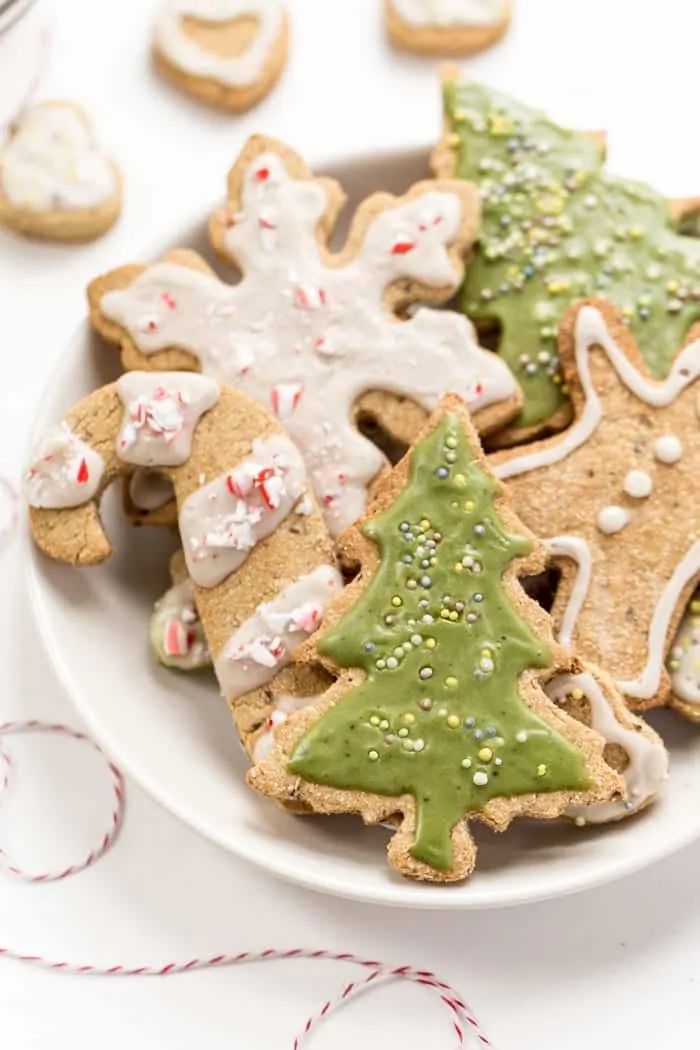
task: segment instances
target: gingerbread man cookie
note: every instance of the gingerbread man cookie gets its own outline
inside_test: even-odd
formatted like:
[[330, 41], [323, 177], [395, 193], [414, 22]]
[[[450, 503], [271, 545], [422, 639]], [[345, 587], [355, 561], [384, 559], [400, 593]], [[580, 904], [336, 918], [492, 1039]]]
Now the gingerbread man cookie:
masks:
[[677, 232], [685, 214], [697, 209], [697, 202], [669, 202], [649, 186], [606, 173], [600, 138], [563, 128], [536, 110], [463, 76], [459, 70], [448, 70], [444, 90], [445, 134], [433, 157], [433, 168], [440, 177], [461, 177], [480, 186], [483, 218], [477, 250], [467, 272], [461, 295], [462, 309], [484, 330], [496, 324], [500, 333], [498, 348], [521, 386], [525, 397], [524, 410], [498, 441], [515, 444], [568, 424], [572, 413], [557, 350], [558, 325], [570, 305], [592, 295], [606, 298], [617, 307], [634, 336], [643, 359], [655, 378], [664, 378], [676, 351], [700, 317], [700, 241]]
[[273, 749], [248, 775], [253, 788], [280, 800], [294, 800], [323, 813], [359, 812], [368, 823], [395, 819], [400, 826], [389, 845], [389, 863], [408, 877], [445, 883], [467, 877], [475, 866], [475, 848], [466, 823], [475, 818], [503, 831], [517, 814], [554, 819], [570, 807], [606, 801], [623, 791], [622, 781], [603, 760], [604, 738], [569, 716], [547, 697], [544, 686], [554, 676], [578, 671], [576, 660], [553, 640], [551, 618], [524, 594], [517, 577], [541, 571], [547, 554], [510, 509], [504, 488], [492, 478], [462, 400], [448, 395], [407, 457], [380, 484], [368, 517], [340, 538], [348, 559], [361, 565], [360, 575], [329, 607], [324, 631], [297, 658], [320, 659], [337, 680], [330, 689], [275, 728]]
[[162, 0], [153, 35], [153, 58], [156, 69], [182, 91], [211, 105], [238, 112], [251, 108], [270, 92], [283, 71], [288, 51], [289, 19], [284, 6], [279, 0]]
[[25, 111], [0, 150], [0, 220], [18, 232], [33, 237], [61, 241], [88, 240], [99, 236], [113, 225], [121, 210], [121, 176], [115, 163], [102, 152], [87, 116], [81, 108], [71, 103], [52, 101], [39, 104]]
[[437, 55], [468, 55], [482, 50], [497, 42], [507, 31], [510, 21], [510, 3], [506, 0], [384, 0], [386, 25], [389, 38], [395, 46], [420, 54]]
[[[99, 497], [112, 478], [130, 473], [134, 466], [162, 470], [172, 482], [177, 502], [183, 550], [196, 608], [222, 691], [232, 709], [244, 744], [251, 750], [268, 717], [286, 695], [309, 696], [325, 686], [328, 678], [318, 670], [289, 667], [292, 649], [319, 625], [326, 603], [342, 586], [330, 540], [308, 485], [300, 455], [277, 421], [255, 402], [207, 377], [191, 373], [131, 373], [81, 401], [58, 427], [40, 439], [24, 481], [35, 543], [50, 557], [76, 566], [104, 562], [112, 550], [99, 519]], [[169, 656], [185, 656], [186, 641], [179, 652], [176, 620], [186, 627], [181, 609], [175, 617], [166, 610], [170, 622]]]
[[[591, 300], [571, 309], [562, 324], [559, 346], [563, 373], [572, 398], [575, 420], [567, 430], [544, 441], [493, 455], [492, 464], [497, 475], [506, 481], [517, 513], [546, 543], [563, 572], [553, 610], [562, 643], [573, 646], [580, 656], [609, 670], [632, 706], [645, 707], [672, 701], [669, 676], [663, 666], [685, 606], [700, 576], [700, 545], [695, 507], [700, 506], [700, 489], [695, 464], [700, 452], [698, 405], [700, 366], [700, 339], [688, 343], [676, 356], [666, 381], [654, 380], [645, 366], [629, 328], [608, 302]], [[700, 721], [700, 712], [682, 708], [684, 713]]]
[[[125, 367], [150, 369], [196, 367], [239, 388], [276, 414], [302, 452], [330, 531], [335, 535], [363, 513], [368, 485], [386, 463], [378, 448], [359, 433], [352, 419], [353, 404], [370, 390], [383, 392], [359, 408], [392, 428], [395, 437], [408, 441], [445, 391], [452, 390], [464, 396], [482, 432], [499, 427], [518, 410], [520, 392], [501, 358], [478, 347], [471, 325], [457, 313], [421, 308], [407, 321], [396, 314], [418, 300], [444, 301], [455, 291], [464, 270], [461, 259], [476, 234], [478, 215], [477, 195], [463, 182], [431, 181], [418, 184], [399, 200], [385, 193], [370, 196], [358, 209], [345, 248], [334, 256], [326, 246], [343, 201], [342, 190], [333, 180], [313, 178], [300, 157], [281, 144], [259, 135], [248, 142], [229, 177], [229, 207], [213, 215], [210, 237], [221, 256], [241, 269], [244, 278], [234, 287], [223, 283], [193, 253], [182, 253], [150, 266], [128, 266], [93, 281], [89, 289], [92, 323], [105, 338], [120, 345]], [[398, 405], [393, 394], [409, 400]]]

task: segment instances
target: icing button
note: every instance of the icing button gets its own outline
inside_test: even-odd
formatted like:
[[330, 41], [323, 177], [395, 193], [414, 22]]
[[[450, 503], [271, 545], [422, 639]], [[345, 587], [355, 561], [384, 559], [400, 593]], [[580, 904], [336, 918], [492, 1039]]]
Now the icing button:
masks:
[[597, 519], [597, 526], [600, 531], [605, 534], [614, 534], [619, 532], [629, 523], [630, 517], [629, 513], [623, 508], [619, 506], [614, 505], [603, 508], [600, 512]]

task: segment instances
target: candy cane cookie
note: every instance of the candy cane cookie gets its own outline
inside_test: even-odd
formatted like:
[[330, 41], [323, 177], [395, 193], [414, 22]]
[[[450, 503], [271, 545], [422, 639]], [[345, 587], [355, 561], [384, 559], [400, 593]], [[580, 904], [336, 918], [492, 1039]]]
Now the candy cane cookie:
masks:
[[155, 69], [182, 91], [210, 105], [238, 112], [251, 108], [270, 92], [283, 71], [288, 51], [289, 18], [284, 6], [279, 0], [162, 0], [154, 27], [152, 53]]
[[[24, 479], [32, 536], [42, 551], [53, 559], [82, 567], [107, 560], [112, 549], [99, 518], [99, 500], [108, 482], [137, 468], [159, 469], [173, 483], [187, 573], [192, 581], [194, 601], [222, 692], [230, 706], [243, 741], [249, 752], [279, 704], [291, 697], [308, 697], [326, 687], [325, 673], [291, 665], [291, 651], [319, 626], [327, 602], [342, 586], [329, 537], [307, 481], [302, 458], [277, 421], [258, 404], [209, 377], [188, 373], [132, 373], [86, 397], [53, 429], [39, 439]], [[176, 626], [168, 643], [176, 649]]]
[[251, 137], [229, 175], [228, 205], [212, 217], [209, 234], [217, 252], [244, 275], [237, 285], [224, 284], [194, 253], [177, 252], [154, 264], [125, 266], [93, 281], [88, 290], [92, 323], [101, 335], [120, 348], [124, 367], [149, 370], [191, 368], [231, 384], [274, 412], [304, 456], [312, 485], [332, 535], [337, 535], [363, 512], [369, 486], [387, 462], [377, 447], [357, 430], [358, 416], [370, 417], [395, 440], [408, 444], [447, 390], [464, 397], [482, 434], [499, 428], [518, 411], [522, 395], [502, 359], [480, 347], [470, 322], [456, 313], [422, 307], [406, 320], [406, 310], [419, 302], [444, 303], [458, 287], [464, 270], [462, 259], [476, 236], [479, 218], [478, 196], [463, 181], [431, 180], [416, 185], [400, 199], [381, 192], [358, 206], [344, 250], [332, 254], [327, 245], [345, 196], [334, 180], [313, 177], [302, 158], [281, 143], [262, 136]]
[[116, 163], [102, 152], [88, 117], [80, 107], [69, 102], [51, 101], [41, 103], [25, 111], [0, 150], [0, 221], [22, 234], [47, 240], [68, 241], [90, 240], [102, 234], [114, 224], [121, 210], [121, 176]]

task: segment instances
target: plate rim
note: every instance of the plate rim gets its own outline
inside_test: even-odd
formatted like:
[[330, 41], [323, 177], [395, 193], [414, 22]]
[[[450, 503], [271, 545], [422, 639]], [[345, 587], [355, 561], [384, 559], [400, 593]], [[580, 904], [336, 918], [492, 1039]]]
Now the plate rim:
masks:
[[[620, 856], [612, 865], [602, 865], [595, 874], [585, 870], [578, 878], [569, 873], [541, 887], [519, 888], [517, 883], [494, 898], [477, 887], [471, 889], [469, 879], [455, 886], [391, 882], [369, 891], [353, 885], [349, 877], [344, 883], [335, 876], [318, 879], [314, 865], [291, 870], [272, 850], [263, 856], [247, 840], [234, 836], [227, 838], [196, 811], [190, 811], [187, 801], [173, 797], [171, 791], [130, 758], [128, 744], [124, 749], [84, 698], [53, 634], [38, 567], [42, 556], [32, 541], [29, 529], [24, 527], [20, 536], [21, 555], [31, 611], [45, 650], [60, 683], [89, 730], [128, 775], [165, 809], [199, 834], [241, 859], [283, 880], [312, 891], [362, 903], [420, 910], [451, 911], [496, 910], [576, 895], [631, 876], [679, 852], [700, 837], [700, 807], [697, 822], [687, 825], [684, 832], [669, 840], [651, 836], [648, 849]], [[26, 463], [38, 432], [51, 422], [50, 402], [64, 372], [74, 360], [78, 349], [95, 336], [88, 317], [84, 317], [64, 344], [32, 408], [32, 418], [22, 466]], [[433, 146], [420, 143], [342, 154], [309, 164], [312, 171], [336, 170], [349, 165], [357, 166], [429, 153]], [[179, 223], [178, 243], [191, 241], [196, 229], [202, 229], [219, 202], [207, 210], [198, 209]], [[171, 248], [160, 243], [139, 254], [139, 258], [155, 259]]]

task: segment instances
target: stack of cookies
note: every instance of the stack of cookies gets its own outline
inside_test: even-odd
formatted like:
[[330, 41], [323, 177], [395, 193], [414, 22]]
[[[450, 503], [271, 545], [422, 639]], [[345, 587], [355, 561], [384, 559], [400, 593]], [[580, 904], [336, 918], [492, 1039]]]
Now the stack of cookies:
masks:
[[662, 792], [669, 764], [662, 740], [637, 712], [664, 704], [700, 723], [700, 622], [692, 591], [700, 578], [700, 527], [693, 524], [695, 456], [700, 464], [700, 329], [700, 242], [691, 236], [696, 202], [669, 202], [644, 185], [605, 173], [603, 136], [561, 129], [543, 115], [449, 71], [444, 84], [445, 126], [429, 178], [399, 198], [378, 192], [359, 205], [340, 253], [328, 246], [345, 197], [337, 181], [314, 176], [291, 148], [260, 135], [250, 139], [229, 174], [227, 204], [210, 219], [211, 242], [221, 259], [240, 270], [239, 284], [224, 283], [198, 255], [182, 249], [152, 263], [126, 265], [92, 281], [88, 293], [93, 326], [121, 355], [124, 377], [81, 401], [38, 446], [25, 479], [33, 536], [47, 556], [81, 567], [102, 562], [112, 551], [97, 513], [100, 494], [117, 474], [123, 481], [125, 512], [137, 523], [178, 528], [183, 549], [171, 562], [173, 587], [156, 605], [149, 629], [156, 658], [181, 673], [212, 667], [251, 764], [247, 783], [294, 813], [351, 813], [392, 826], [388, 862], [407, 877], [436, 882], [463, 880], [476, 864], [470, 819], [504, 831], [516, 816], [568, 820], [573, 828], [633, 818]]

